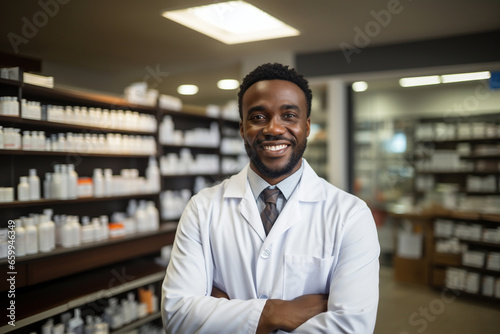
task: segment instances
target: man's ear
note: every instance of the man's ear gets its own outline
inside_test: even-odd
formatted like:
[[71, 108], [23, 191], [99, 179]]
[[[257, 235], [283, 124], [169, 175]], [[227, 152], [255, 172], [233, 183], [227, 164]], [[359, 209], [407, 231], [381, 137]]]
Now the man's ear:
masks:
[[242, 139], [244, 138], [243, 134], [244, 134], [243, 128], [243, 124], [241, 120], [240, 119], [239, 123], [240, 137], [241, 135]]
[[306, 124], [306, 128], [307, 136], [305, 137], [309, 137], [310, 131], [310, 122], [311, 122], [310, 118], [307, 118]]

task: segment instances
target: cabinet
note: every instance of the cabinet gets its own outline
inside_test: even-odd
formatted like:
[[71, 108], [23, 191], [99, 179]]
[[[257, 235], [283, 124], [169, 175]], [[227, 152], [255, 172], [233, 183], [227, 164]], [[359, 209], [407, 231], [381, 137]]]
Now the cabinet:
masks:
[[[76, 307], [84, 306], [102, 294], [109, 295], [151, 283], [158, 283], [163, 279], [165, 268], [155, 262], [162, 247], [173, 243], [177, 220], [181, 214], [169, 215], [162, 212], [163, 194], [167, 191], [189, 189], [189, 195], [195, 190], [195, 180], [201, 176], [208, 180], [203, 185], [219, 181], [229, 175], [221, 173], [220, 164], [222, 157], [220, 150], [221, 127], [230, 122], [215, 118], [182, 112], [173, 112], [152, 107], [131, 104], [122, 99], [94, 94], [45, 88], [0, 78], [0, 97], [11, 96], [19, 100], [37, 101], [42, 105], [71, 106], [82, 110], [86, 107], [88, 118], [84, 121], [69, 124], [55, 119], [49, 120], [30, 119], [19, 116], [0, 116], [0, 125], [4, 128], [17, 128], [23, 131], [44, 131], [48, 138], [55, 135], [54, 140], [58, 140], [59, 133], [87, 139], [82, 142], [88, 146], [78, 148], [68, 145], [69, 149], [50, 151], [14, 149], [0, 149], [0, 186], [16, 188], [21, 176], [28, 175], [28, 168], [36, 168], [43, 188], [44, 173], [52, 172], [55, 164], [74, 164], [78, 175], [91, 177], [95, 168], [110, 169], [113, 175], [133, 179], [135, 185], [132, 192], [127, 188], [125, 192], [114, 189], [114, 194], [101, 197], [82, 197], [70, 199], [45, 199], [25, 201], [0, 202], [0, 227], [6, 228], [10, 219], [41, 213], [43, 209], [50, 208], [57, 214], [97, 217], [104, 215], [109, 216], [115, 212], [127, 212], [130, 200], [153, 202], [163, 215], [158, 229], [140, 231], [120, 237], [86, 243], [70, 248], [59, 247], [49, 252], [16, 257], [14, 266], [5, 259], [0, 259], [0, 269], [14, 277], [15, 286], [4, 280], [0, 283], [1, 293], [16, 292], [11, 298], [2, 300], [2, 307], [6, 308], [14, 300], [16, 328], [6, 324], [10, 320], [4, 317], [0, 323], [1, 331], [23, 332], [39, 326], [41, 321]], [[164, 173], [159, 179], [159, 184], [151, 184], [144, 180], [150, 159], [159, 160], [170, 153], [178, 153], [189, 149], [194, 157], [210, 154], [216, 168], [203, 172]], [[180, 130], [184, 131], [198, 127], [208, 129], [215, 123], [219, 141], [208, 145], [185, 142], [178, 144], [160, 143], [159, 132], [155, 124], [159, 124], [165, 115], [171, 115]], [[96, 112], [99, 107], [102, 114], [105, 109], [109, 111], [107, 121], [91, 122], [90, 110]], [[161, 318], [157, 313], [117, 332], [125, 332], [142, 323]], [[102, 137], [111, 142], [116, 139], [122, 139], [122, 146], [103, 147]], [[126, 126], [120, 126], [126, 114], [130, 120]], [[110, 120], [111, 111], [115, 111], [116, 121]], [[127, 273], [120, 278], [112, 273]], [[122, 174], [123, 169], [136, 172]], [[188, 163], [186, 170], [192, 166]]]
[[500, 216], [496, 215], [476, 213], [470, 213], [465, 215], [451, 211], [448, 215], [441, 215], [433, 219], [433, 230], [431, 264], [432, 269], [431, 284], [437, 287], [455, 289], [464, 293], [498, 301], [500, 297]]
[[413, 196], [414, 200], [414, 209], [419, 212], [413, 215], [431, 224], [425, 239], [425, 252], [424, 261], [427, 281], [432, 286], [457, 290], [461, 293], [480, 297], [498, 302], [500, 298], [500, 193], [499, 185], [500, 165], [500, 114], [477, 115], [465, 117], [419, 119], [415, 125], [414, 134], [415, 142], [412, 150], [409, 154], [415, 167], [415, 175]]

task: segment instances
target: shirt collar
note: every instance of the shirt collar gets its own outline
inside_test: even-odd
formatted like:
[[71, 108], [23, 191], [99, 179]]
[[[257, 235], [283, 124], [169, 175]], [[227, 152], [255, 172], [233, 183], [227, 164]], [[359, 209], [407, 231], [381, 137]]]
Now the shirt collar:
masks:
[[304, 166], [304, 161], [302, 161], [300, 168], [294, 173], [283, 180], [274, 186], [271, 186], [268, 182], [263, 179], [250, 167], [248, 169], [248, 180], [250, 184], [251, 189], [256, 201], [262, 191], [268, 187], [277, 187], [281, 192], [284, 196], [287, 201], [291, 195], [299, 182], [301, 178], [303, 172]]

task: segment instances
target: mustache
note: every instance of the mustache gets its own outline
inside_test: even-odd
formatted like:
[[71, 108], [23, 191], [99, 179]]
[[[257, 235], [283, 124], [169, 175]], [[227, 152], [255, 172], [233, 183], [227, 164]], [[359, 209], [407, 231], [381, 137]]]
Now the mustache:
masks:
[[280, 135], [279, 136], [271, 135], [267, 135], [262, 139], [258, 139], [254, 142], [254, 146], [256, 146], [262, 144], [266, 142], [275, 141], [286, 141], [293, 145], [296, 143], [292, 140]]

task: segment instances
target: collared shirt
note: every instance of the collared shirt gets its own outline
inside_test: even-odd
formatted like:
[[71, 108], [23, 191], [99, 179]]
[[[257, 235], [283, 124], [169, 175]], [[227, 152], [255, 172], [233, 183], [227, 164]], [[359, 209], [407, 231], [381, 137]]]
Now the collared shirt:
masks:
[[259, 176], [256, 172], [249, 168], [248, 175], [248, 180], [258, 207], [260, 213], [265, 207], [265, 203], [260, 195], [264, 189], [269, 188], [273, 189], [278, 188], [281, 192], [278, 197], [276, 204], [276, 208], [280, 214], [289, 198], [297, 187], [302, 175], [304, 163], [302, 161], [300, 168], [295, 172], [277, 184], [272, 186], [266, 181]]

